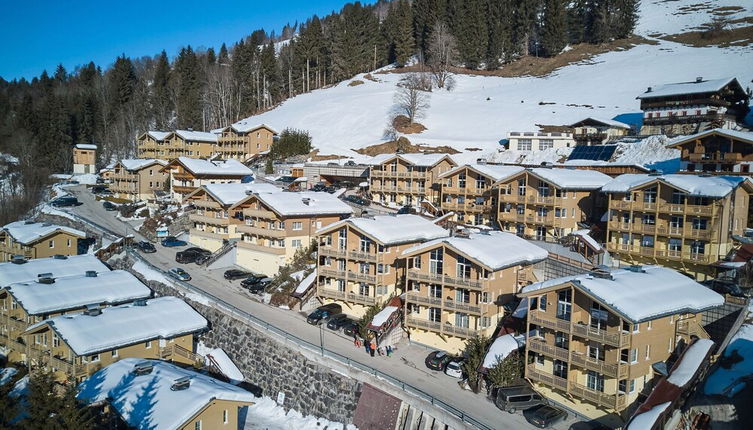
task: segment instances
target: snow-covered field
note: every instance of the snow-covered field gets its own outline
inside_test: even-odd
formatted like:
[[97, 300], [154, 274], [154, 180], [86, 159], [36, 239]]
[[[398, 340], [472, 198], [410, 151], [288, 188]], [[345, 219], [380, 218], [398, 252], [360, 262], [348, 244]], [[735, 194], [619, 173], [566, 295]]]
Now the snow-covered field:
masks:
[[[589, 116], [612, 118], [618, 114], [639, 112], [639, 103], [636, 97], [648, 87], [671, 82], [690, 81], [700, 76], [710, 79], [735, 75], [745, 87], [753, 78], [752, 58], [753, 47], [696, 48], [657, 39], [657, 45], [640, 45], [628, 50], [610, 52], [595, 57], [585, 63], [566, 66], [545, 77], [527, 77], [509, 78], [463, 75], [455, 76], [456, 87], [453, 91], [437, 90], [431, 93], [431, 106], [420, 122], [428, 128], [423, 133], [408, 135], [412, 143], [423, 143], [433, 146], [448, 145], [462, 152], [474, 147], [483, 150], [466, 153], [470, 160], [497, 152], [508, 132], [537, 130], [535, 124], [568, 124]], [[374, 82], [359, 75], [355, 78], [364, 81], [363, 85], [349, 86], [347, 81], [333, 87], [297, 96], [271, 111], [251, 117], [246, 121], [268, 124], [276, 128], [294, 127], [308, 130], [321, 154], [354, 155], [353, 149], [384, 142], [384, 132], [394, 108], [393, 97], [400, 74], [372, 73], [380, 82]], [[638, 30], [640, 34], [674, 33], [686, 27], [693, 27], [710, 19], [707, 9], [680, 15], [668, 15], [665, 11], [698, 3], [685, 0], [667, 2], [647, 0], [643, 2], [642, 17]], [[733, 16], [749, 16], [753, 14], [748, 4], [746, 10]], [[733, 0], [714, 2], [722, 6], [735, 4]]]
[[254, 405], [249, 408], [249, 412], [246, 419], [244, 430], [319, 430], [323, 429], [334, 430], [356, 430], [356, 427], [350, 424], [346, 426], [341, 423], [331, 422], [325, 419], [311, 416], [304, 416], [295, 410], [291, 410], [287, 412], [272, 399], [265, 396], [256, 399]]
[[725, 14], [730, 20], [750, 16], [753, 9], [750, 0], [644, 0], [641, 3], [641, 18], [636, 29], [637, 34], [645, 36], [656, 34], [675, 34], [690, 30], [695, 30], [712, 20], [715, 14]]

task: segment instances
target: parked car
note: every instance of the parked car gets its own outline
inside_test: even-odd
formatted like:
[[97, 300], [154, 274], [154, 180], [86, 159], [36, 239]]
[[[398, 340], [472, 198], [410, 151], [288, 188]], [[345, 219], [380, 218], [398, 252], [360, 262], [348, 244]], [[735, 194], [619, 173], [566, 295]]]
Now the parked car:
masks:
[[363, 206], [369, 206], [370, 202], [367, 200], [359, 197], [355, 195], [349, 195], [344, 198], [344, 200], [345, 200], [352, 203]]
[[185, 264], [190, 263], [195, 263], [200, 264], [197, 260], [204, 256], [208, 257], [212, 253], [210, 251], [200, 248], [196, 247], [192, 247], [176, 253], [176, 262]]
[[705, 282], [706, 285], [711, 287], [714, 291], [720, 294], [728, 294], [734, 297], [739, 297], [743, 298], [747, 296], [745, 292], [741, 288], [738, 284], [733, 281], [712, 280]]
[[137, 245], [138, 249], [142, 251], [144, 253], [153, 253], [157, 252], [155, 247], [152, 243], [145, 241], [141, 241], [137, 243]]
[[243, 287], [249, 290], [249, 292], [256, 294], [261, 294], [266, 291], [267, 286], [272, 282], [272, 278], [266, 277], [258, 279], [255, 283], [250, 283]]
[[402, 206], [397, 212], [397, 214], [415, 214], [415, 209], [411, 206]]
[[241, 282], [241, 286], [245, 288], [247, 288], [260, 282], [263, 278], [262, 276], [252, 275], [250, 276], [249, 276]]
[[171, 268], [168, 272], [170, 276], [179, 280], [184, 281], [190, 281], [191, 277], [186, 271], [181, 268]]
[[78, 201], [76, 197], [68, 196], [60, 197], [55, 199], [50, 202], [51, 205], [55, 207], [69, 207], [78, 206], [82, 204]]
[[462, 366], [463, 360], [457, 359], [449, 362], [446, 366], [444, 372], [447, 375], [456, 378], [462, 378], [463, 374]]
[[103, 208], [107, 211], [114, 211], [118, 209], [118, 208], [116, 205], [109, 201], [104, 201], [103, 204]]
[[168, 236], [161, 241], [162, 246], [167, 247], [177, 247], [186, 246], [187, 244], [185, 241], [177, 239], [176, 237], [172, 236]]
[[340, 305], [332, 303], [330, 304], [322, 305], [310, 314], [308, 315], [307, 320], [308, 323], [314, 325], [318, 325], [326, 321], [333, 315], [341, 313], [342, 309]]
[[353, 320], [349, 318], [346, 314], [341, 313], [331, 316], [327, 322], [327, 328], [332, 330], [337, 331], [341, 329], [346, 325]]
[[493, 387], [490, 396], [491, 399], [499, 409], [510, 413], [514, 413], [518, 410], [525, 410], [537, 406], [545, 404], [546, 402], [543, 397], [528, 385], [513, 385], [515, 386], [497, 387]]
[[543, 405], [530, 409], [524, 413], [526, 420], [533, 425], [540, 428], [547, 428], [557, 423], [566, 419], [567, 413], [563, 410], [550, 405]]
[[224, 272], [223, 277], [228, 280], [234, 280], [243, 279], [247, 278], [252, 275], [250, 272], [242, 270], [236, 269], [231, 269]]
[[97, 194], [107, 189], [107, 187], [103, 185], [94, 185], [90, 190], [92, 194]]
[[426, 357], [425, 361], [425, 365], [430, 369], [440, 371], [444, 371], [448, 363], [454, 359], [454, 357], [443, 351], [433, 351]]
[[612, 428], [607, 426], [596, 421], [581, 421], [572, 424], [569, 428], [569, 430], [609, 430]]
[[357, 322], [352, 320], [347, 322], [346, 323], [342, 329], [343, 329], [343, 333], [347, 336], [351, 337], [355, 336], [358, 332], [359, 330], [359, 326]]

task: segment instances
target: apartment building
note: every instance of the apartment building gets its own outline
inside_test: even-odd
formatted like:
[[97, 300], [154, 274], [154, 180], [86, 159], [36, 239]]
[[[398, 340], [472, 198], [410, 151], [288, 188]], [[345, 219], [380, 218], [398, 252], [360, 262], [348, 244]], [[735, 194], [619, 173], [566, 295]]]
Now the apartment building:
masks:
[[610, 119], [590, 117], [569, 125], [573, 130], [573, 137], [577, 145], [587, 145], [587, 146], [604, 144], [619, 139], [620, 137], [628, 135], [631, 129], [630, 125]]
[[236, 264], [256, 272], [271, 276], [277, 274], [279, 268], [290, 262], [297, 252], [307, 249], [316, 239], [316, 232], [352, 215], [353, 211], [351, 207], [333, 195], [325, 192], [306, 192], [253, 193], [231, 207], [230, 211], [238, 222], [236, 229], [240, 236], [236, 252]]
[[434, 154], [412, 153], [410, 154], [396, 154], [376, 158], [377, 164], [371, 166], [369, 173], [369, 189], [373, 200], [386, 205], [398, 206], [415, 205], [424, 199], [436, 204], [439, 196], [439, 187], [435, 186], [440, 175], [458, 166], [448, 154]]
[[252, 124], [244, 120], [214, 131], [218, 136], [217, 140], [216, 151], [219, 156], [225, 159], [234, 159], [243, 162], [245, 162], [261, 153], [267, 153], [271, 148], [278, 134], [275, 130], [264, 124]]
[[492, 187], [497, 182], [514, 175], [524, 170], [521, 166], [515, 166], [480, 164], [467, 164], [455, 168], [439, 176], [440, 190], [440, 208], [445, 214], [453, 212], [452, 220], [460, 224], [475, 225], [496, 225], [498, 191]]
[[493, 189], [497, 191], [498, 211], [496, 216], [497, 222], [501, 230], [513, 232], [521, 236], [534, 238], [538, 240], [557, 240], [581, 229], [583, 224], [590, 224], [598, 220], [606, 209], [605, 200], [600, 192], [600, 188], [612, 179], [608, 175], [594, 170], [585, 170], [550, 168], [529, 168], [496, 182]]
[[507, 137], [508, 141], [508, 149], [515, 151], [542, 151], [550, 149], [570, 148], [576, 145], [572, 132], [515, 132], [509, 132]]
[[109, 187], [115, 198], [126, 200], [134, 202], [151, 200], [155, 199], [155, 192], [160, 191], [164, 191], [167, 189], [169, 176], [163, 171], [166, 162], [155, 159], [124, 159], [117, 162], [113, 168], [113, 172], [110, 176], [112, 182]]
[[67, 314], [82, 312], [92, 305], [101, 306], [112, 306], [150, 297], [152, 292], [149, 288], [128, 272], [120, 270], [110, 271], [100, 271], [92, 270], [75, 275], [56, 277], [49, 272], [33, 279], [8, 285], [0, 289], [0, 342], [6, 343], [10, 360], [26, 362], [32, 360], [49, 358], [44, 356], [45, 343], [21, 344], [19, 339], [29, 326], [51, 317]]
[[73, 148], [72, 152], [73, 170], [73, 175], [90, 174], [95, 174], [96, 154], [97, 146], [92, 144], [76, 144]]
[[182, 156], [172, 160], [163, 168], [163, 172], [169, 174], [170, 180], [170, 193], [176, 201], [181, 202], [187, 196], [203, 185], [231, 183], [241, 183], [244, 178], [250, 177], [254, 174], [250, 169], [235, 159], [227, 160], [212, 160], [191, 158]]
[[334, 223], [318, 231], [317, 294], [322, 302], [341, 304], [345, 312], [356, 317], [362, 316], [369, 307], [379, 303], [386, 303], [391, 297], [403, 293], [403, 284], [401, 280], [405, 270], [402, 252], [419, 243], [448, 236], [449, 232], [431, 221], [416, 215], [389, 215], [370, 218], [351, 218]]
[[13, 222], [5, 225], [0, 232], [0, 262], [10, 261], [15, 256], [20, 256], [25, 259], [32, 259], [50, 257], [54, 255], [64, 255], [69, 256], [78, 255], [78, 240], [86, 238], [86, 233], [70, 227], [47, 223], [43, 223], [26, 220]]
[[179, 157], [200, 158], [209, 158], [216, 155], [216, 147], [218, 139], [217, 134], [210, 132], [196, 131], [189, 129], [187, 130], [175, 130], [165, 137], [164, 142], [167, 159], [171, 159]]
[[675, 350], [680, 343], [687, 344], [693, 336], [703, 338], [709, 337], [701, 325], [701, 312], [724, 304], [724, 298], [710, 289], [671, 269], [657, 266], [631, 266], [627, 268], [603, 271], [540, 282], [525, 287], [520, 295], [529, 299], [531, 306], [527, 316], [526, 376], [546, 398], [566, 406], [590, 418], [611, 415], [622, 419], [621, 425], [639, 396], [650, 391], [654, 374], [653, 365], [665, 361]]
[[410, 247], [402, 252], [401, 257], [406, 259], [405, 324], [411, 334], [411, 340], [447, 351], [458, 352], [462, 351], [468, 338], [478, 335], [491, 336], [504, 315], [502, 304], [511, 300], [522, 286], [533, 280], [532, 265], [547, 258], [549, 252], [513, 234], [496, 231], [485, 231], [480, 233], [458, 233], [453, 236], [433, 240]]
[[666, 147], [681, 150], [681, 165], [680, 170], [688, 172], [701, 172], [709, 174], [718, 174], [725, 175], [736, 174], [749, 175], [753, 170], [753, 132], [740, 131], [718, 128], [675, 139]]
[[45, 353], [30, 360], [31, 365], [42, 365], [53, 371], [60, 380], [70, 375], [78, 382], [99, 370], [123, 358], [167, 359], [184, 364], [203, 364], [203, 360], [194, 353], [193, 335], [207, 328], [207, 321], [180, 298], [168, 296], [147, 300], [138, 300], [131, 304], [102, 308], [91, 308], [82, 313], [56, 316], [41, 321], [28, 327], [23, 334], [26, 345], [37, 345]]
[[[80, 385], [78, 399], [88, 404], [107, 403], [125, 423], [128, 428], [142, 428], [147, 416], [150, 428], [159, 429], [204, 430], [219, 429], [243, 429], [249, 408], [255, 401], [254, 395], [245, 389], [211, 377], [188, 368], [179, 367], [163, 361], [126, 358], [110, 365], [99, 371]], [[123, 381], [128, 381], [128, 389], [123, 389]], [[148, 401], [144, 401], [145, 393], [149, 393]]]
[[187, 195], [184, 202], [196, 208], [188, 216], [193, 225], [189, 232], [189, 242], [193, 245], [215, 252], [231, 239], [240, 238], [240, 232], [236, 232], [236, 226], [243, 223], [243, 219], [235, 218], [230, 216], [230, 207], [254, 193], [270, 193], [283, 191], [279, 188], [269, 183], [232, 183], [228, 184], [216, 184], [204, 185]]
[[733, 248], [732, 235], [742, 235], [748, 224], [749, 196], [753, 190], [751, 180], [745, 177], [705, 176], [678, 174], [663, 175], [645, 174], [628, 174], [620, 176], [605, 184], [602, 190], [608, 197], [607, 249], [614, 258], [627, 263], [644, 264], [659, 264], [692, 274], [701, 280], [714, 273], [710, 265], [725, 257]]
[[153, 158], [164, 160], [171, 159], [173, 154], [167, 147], [164, 140], [172, 133], [167, 131], [157, 131], [155, 130], [144, 133], [137, 138], [137, 157], [146, 159]]

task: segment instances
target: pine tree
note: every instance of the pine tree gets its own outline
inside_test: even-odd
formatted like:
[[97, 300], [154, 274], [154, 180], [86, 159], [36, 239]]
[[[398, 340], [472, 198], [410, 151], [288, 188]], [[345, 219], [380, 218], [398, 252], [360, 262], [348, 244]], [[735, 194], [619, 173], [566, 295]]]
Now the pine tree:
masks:
[[68, 77], [68, 76], [67, 72], [65, 68], [62, 64], [58, 64], [58, 65], [55, 72], [54, 79], [58, 84], [62, 84], [66, 82]]
[[407, 0], [400, 0], [393, 2], [389, 14], [390, 24], [394, 28], [388, 28], [388, 34], [390, 38], [390, 42], [393, 47], [394, 60], [400, 68], [405, 66], [410, 57], [415, 53], [412, 23], [412, 12], [411, 7]]
[[519, 352], [515, 351], [510, 354], [502, 360], [497, 362], [493, 367], [489, 368], [486, 376], [491, 386], [504, 386], [513, 384], [520, 380], [524, 377], [525, 363], [525, 356]]
[[559, 54], [565, 46], [567, 42], [566, 13], [564, 0], [544, 0], [543, 19], [541, 38], [541, 43], [544, 55], [550, 57]]
[[[296, 47], [300, 52], [299, 56], [301, 73], [303, 81], [303, 92], [311, 91], [311, 82], [313, 78], [316, 87], [320, 86], [316, 84], [322, 80], [320, 75], [325, 53], [324, 37], [320, 20], [315, 15], [300, 32]], [[314, 78], [314, 73], [317, 78]]]
[[190, 46], [181, 50], [176, 61], [176, 69], [178, 80], [178, 86], [176, 102], [177, 120], [177, 126], [181, 129], [202, 129], [203, 123], [201, 100], [201, 89], [202, 83], [200, 79], [200, 68], [196, 55]]
[[458, 50], [461, 62], [468, 68], [475, 69], [482, 63], [487, 56], [488, 51], [487, 46], [489, 39], [486, 17], [485, 18], [486, 8], [483, 0], [454, 0], [449, 3], [448, 12], [451, 18], [451, 30], [457, 40]]
[[446, 0], [412, 0], [412, 11], [414, 35], [415, 43], [418, 50], [425, 56], [429, 47], [429, 43], [430, 37], [434, 30], [434, 26], [438, 21], [447, 22], [447, 16], [446, 11], [447, 7]]
[[28, 385], [28, 391], [25, 408], [28, 415], [18, 424], [22, 429], [35, 430], [55, 430], [60, 428], [56, 416], [62, 409], [62, 403], [56, 392], [56, 384], [51, 374], [40, 369], [34, 369], [30, 374]]
[[172, 99], [170, 95], [170, 65], [165, 51], [163, 50], [156, 62], [153, 82], [151, 88], [151, 96], [152, 116], [154, 119], [155, 125], [158, 130], [164, 130], [169, 128], [169, 121], [172, 110]]
[[109, 80], [108, 78], [110, 93], [111, 107], [114, 112], [120, 111], [132, 98], [136, 89], [137, 79], [133, 65], [130, 59], [123, 55], [118, 57], [109, 73]]
[[78, 402], [76, 398], [77, 393], [75, 384], [69, 384], [60, 394], [59, 403], [61, 407], [57, 413], [56, 418], [60, 424], [60, 428], [67, 429], [86, 430], [95, 428], [96, 417], [91, 410], [85, 407]]
[[0, 429], [8, 429], [12, 428], [11, 422], [14, 422], [19, 412], [18, 401], [10, 396], [10, 392], [12, 389], [17, 378], [16, 376], [2, 385], [0, 385], [0, 409]]
[[481, 335], [477, 335], [467, 340], [464, 352], [465, 359], [462, 365], [463, 370], [468, 378], [468, 383], [473, 391], [477, 393], [480, 391], [480, 377], [478, 372], [478, 368], [482, 364], [490, 343], [490, 339], [488, 337]]
[[224, 42], [221, 46], [219, 53], [218, 60], [219, 64], [228, 64], [229, 60], [228, 51], [225, 43]]
[[574, 0], [568, 9], [568, 37], [571, 44], [582, 43], [588, 41], [587, 29], [588, 25], [588, 0]]
[[215, 64], [216, 60], [216, 55], [214, 49], [210, 47], [210, 48], [207, 49], [206, 54], [206, 58], [207, 64], [212, 65], [210, 64]]
[[586, 34], [587, 40], [591, 43], [603, 43], [608, 41], [610, 37], [609, 18], [609, 11], [608, 0], [588, 0], [587, 5], [587, 11]]
[[612, 0], [612, 5], [613, 9], [612, 16], [612, 36], [617, 39], [626, 38], [630, 36], [634, 30], [638, 19], [638, 14], [639, 0]]

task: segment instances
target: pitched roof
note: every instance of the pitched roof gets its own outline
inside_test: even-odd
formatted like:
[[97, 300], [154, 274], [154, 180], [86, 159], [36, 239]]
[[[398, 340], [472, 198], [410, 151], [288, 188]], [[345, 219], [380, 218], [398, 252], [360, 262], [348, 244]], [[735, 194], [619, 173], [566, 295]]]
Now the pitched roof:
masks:
[[29, 327], [26, 332], [31, 332], [48, 323], [77, 355], [88, 355], [146, 341], [158, 339], [169, 339], [182, 335], [199, 331], [207, 327], [207, 320], [178, 297], [166, 296], [145, 301], [145, 305], [129, 304], [101, 309], [101, 314], [93, 316], [84, 313], [63, 315], [47, 319]]
[[532, 284], [524, 287], [521, 293], [528, 295], [540, 290], [572, 282], [580, 289], [609, 307], [633, 323], [637, 323], [679, 313], [697, 313], [707, 309], [723, 305], [724, 297], [684, 275], [674, 270], [658, 266], [643, 266], [636, 270], [614, 269], [609, 272], [612, 277], [602, 278], [587, 274], [568, 276]]
[[119, 304], [142, 298], [148, 298], [151, 294], [151, 290], [130, 273], [122, 270], [100, 272], [93, 278], [82, 273], [78, 275], [59, 278], [52, 284], [46, 284], [40, 283], [35, 280], [12, 284], [5, 287], [30, 315], [37, 315], [62, 311], [83, 307], [92, 304]]
[[719, 135], [730, 138], [744, 141], [748, 143], [753, 143], [753, 132], [734, 130], [729, 129], [715, 128], [690, 135], [677, 138], [672, 140], [665, 145], [669, 148], [674, 148], [712, 135]]
[[600, 123], [607, 126], [618, 128], [627, 129], [631, 129], [630, 125], [622, 122], [610, 119], [593, 117], [588, 117], [570, 125], [570, 127], [575, 127], [579, 124], [589, 121], [589, 120], [595, 122]]
[[727, 195], [734, 190], [744, 182], [749, 182], [750, 178], [735, 176], [705, 176], [686, 174], [670, 174], [664, 175], [642, 174], [623, 174], [607, 182], [602, 188], [602, 192], [609, 193], [623, 193], [657, 180], [676, 188], [692, 196], [699, 196], [719, 198]]
[[531, 264], [546, 259], [548, 255], [547, 251], [513, 234], [499, 231], [491, 231], [484, 233], [471, 233], [468, 237], [456, 236], [440, 238], [411, 247], [403, 251], [402, 256], [413, 255], [431, 249], [440, 244], [444, 244], [462, 253], [491, 270], [497, 270], [521, 264]]
[[17, 221], [5, 225], [1, 228], [12, 236], [16, 242], [26, 245], [31, 244], [56, 232], [62, 232], [83, 238], [86, 238], [86, 233], [82, 231], [70, 227], [46, 223], [26, 221]]
[[281, 192], [282, 189], [272, 184], [261, 182], [256, 182], [252, 183], [240, 183], [218, 184], [210, 184], [200, 187], [221, 203], [222, 205], [231, 206], [248, 197], [252, 193], [270, 193]]
[[[166, 429], [178, 429], [214, 400], [221, 400], [251, 403], [256, 399], [253, 394], [241, 388], [186, 368], [182, 368], [160, 360], [146, 360], [135, 358], [125, 358], [100, 370], [79, 385], [77, 399], [89, 403], [108, 401], [129, 426], [135, 428]], [[149, 364], [153, 366], [150, 373], [137, 376], [133, 369], [140, 364]], [[174, 383], [181, 378], [187, 378], [191, 381], [188, 388], [181, 390], [172, 389]]]
[[381, 164], [395, 158], [401, 159], [415, 166], [426, 167], [430, 167], [435, 165], [447, 157], [453, 164], [456, 164], [450, 154], [444, 153], [396, 153], [394, 154], [382, 154], [372, 157], [370, 164], [376, 165]]
[[589, 190], [598, 189], [611, 180], [611, 177], [601, 172], [594, 170], [573, 169], [561, 168], [529, 168], [528, 171], [535, 176], [560, 188], [578, 190]]
[[240, 162], [234, 159], [219, 161], [215, 161], [203, 159], [198, 159], [186, 157], [178, 157], [176, 160], [192, 173], [196, 175], [217, 176], [245, 176], [254, 174], [251, 170]]
[[187, 141], [209, 142], [213, 143], [217, 142], [218, 138], [217, 134], [209, 132], [186, 130], [176, 130], [175, 133], [183, 139]]
[[157, 141], [162, 141], [172, 132], [162, 131], [158, 131], [154, 130], [152, 131], [148, 131], [147, 134], [151, 137]]
[[448, 236], [449, 232], [431, 221], [417, 215], [407, 214], [403, 215], [390, 215], [376, 216], [372, 218], [350, 218], [331, 224], [316, 233], [334, 230], [343, 227], [346, 223], [383, 244], [390, 245], [412, 242], [430, 240]]
[[162, 166], [167, 164], [164, 160], [150, 159], [123, 159], [118, 162], [127, 170], [130, 171], [135, 171], [140, 170], [153, 164], [158, 164]]
[[524, 168], [520, 166], [506, 165], [498, 165], [473, 163], [471, 164], [467, 164], [456, 167], [440, 175], [439, 178], [449, 177], [453, 175], [462, 169], [467, 168], [471, 169], [481, 174], [490, 178], [496, 182], [512, 176], [524, 170]]
[[689, 94], [699, 94], [719, 91], [726, 86], [734, 81], [738, 81], [733, 77], [727, 77], [718, 79], [684, 82], [666, 84], [653, 87], [650, 92], [645, 92], [637, 97], [637, 99], [645, 99], [670, 96]]
[[278, 132], [272, 128], [265, 124], [261, 123], [256, 123], [248, 120], [251, 118], [247, 118], [232, 124], [231, 127], [237, 132], [241, 133], [245, 133], [261, 128], [266, 128], [272, 131], [277, 136]]
[[344, 215], [353, 213], [353, 209], [347, 204], [333, 195], [326, 192], [320, 192], [304, 191], [299, 192], [261, 193], [256, 194], [257, 198], [273, 211], [282, 216], [292, 216], [299, 215], [303, 216], [324, 215]]
[[96, 150], [97, 148], [97, 146], [92, 144], [77, 144], [76, 143], [75, 148], [79, 149], [92, 150]]
[[88, 271], [97, 271], [98, 273], [110, 271], [108, 267], [93, 255], [77, 255], [79, 256], [61, 257], [54, 257], [33, 259], [21, 264], [11, 263], [13, 262], [0, 263], [0, 287], [20, 282], [34, 281], [38, 279], [38, 274], [51, 273], [54, 278], [84, 274]]

